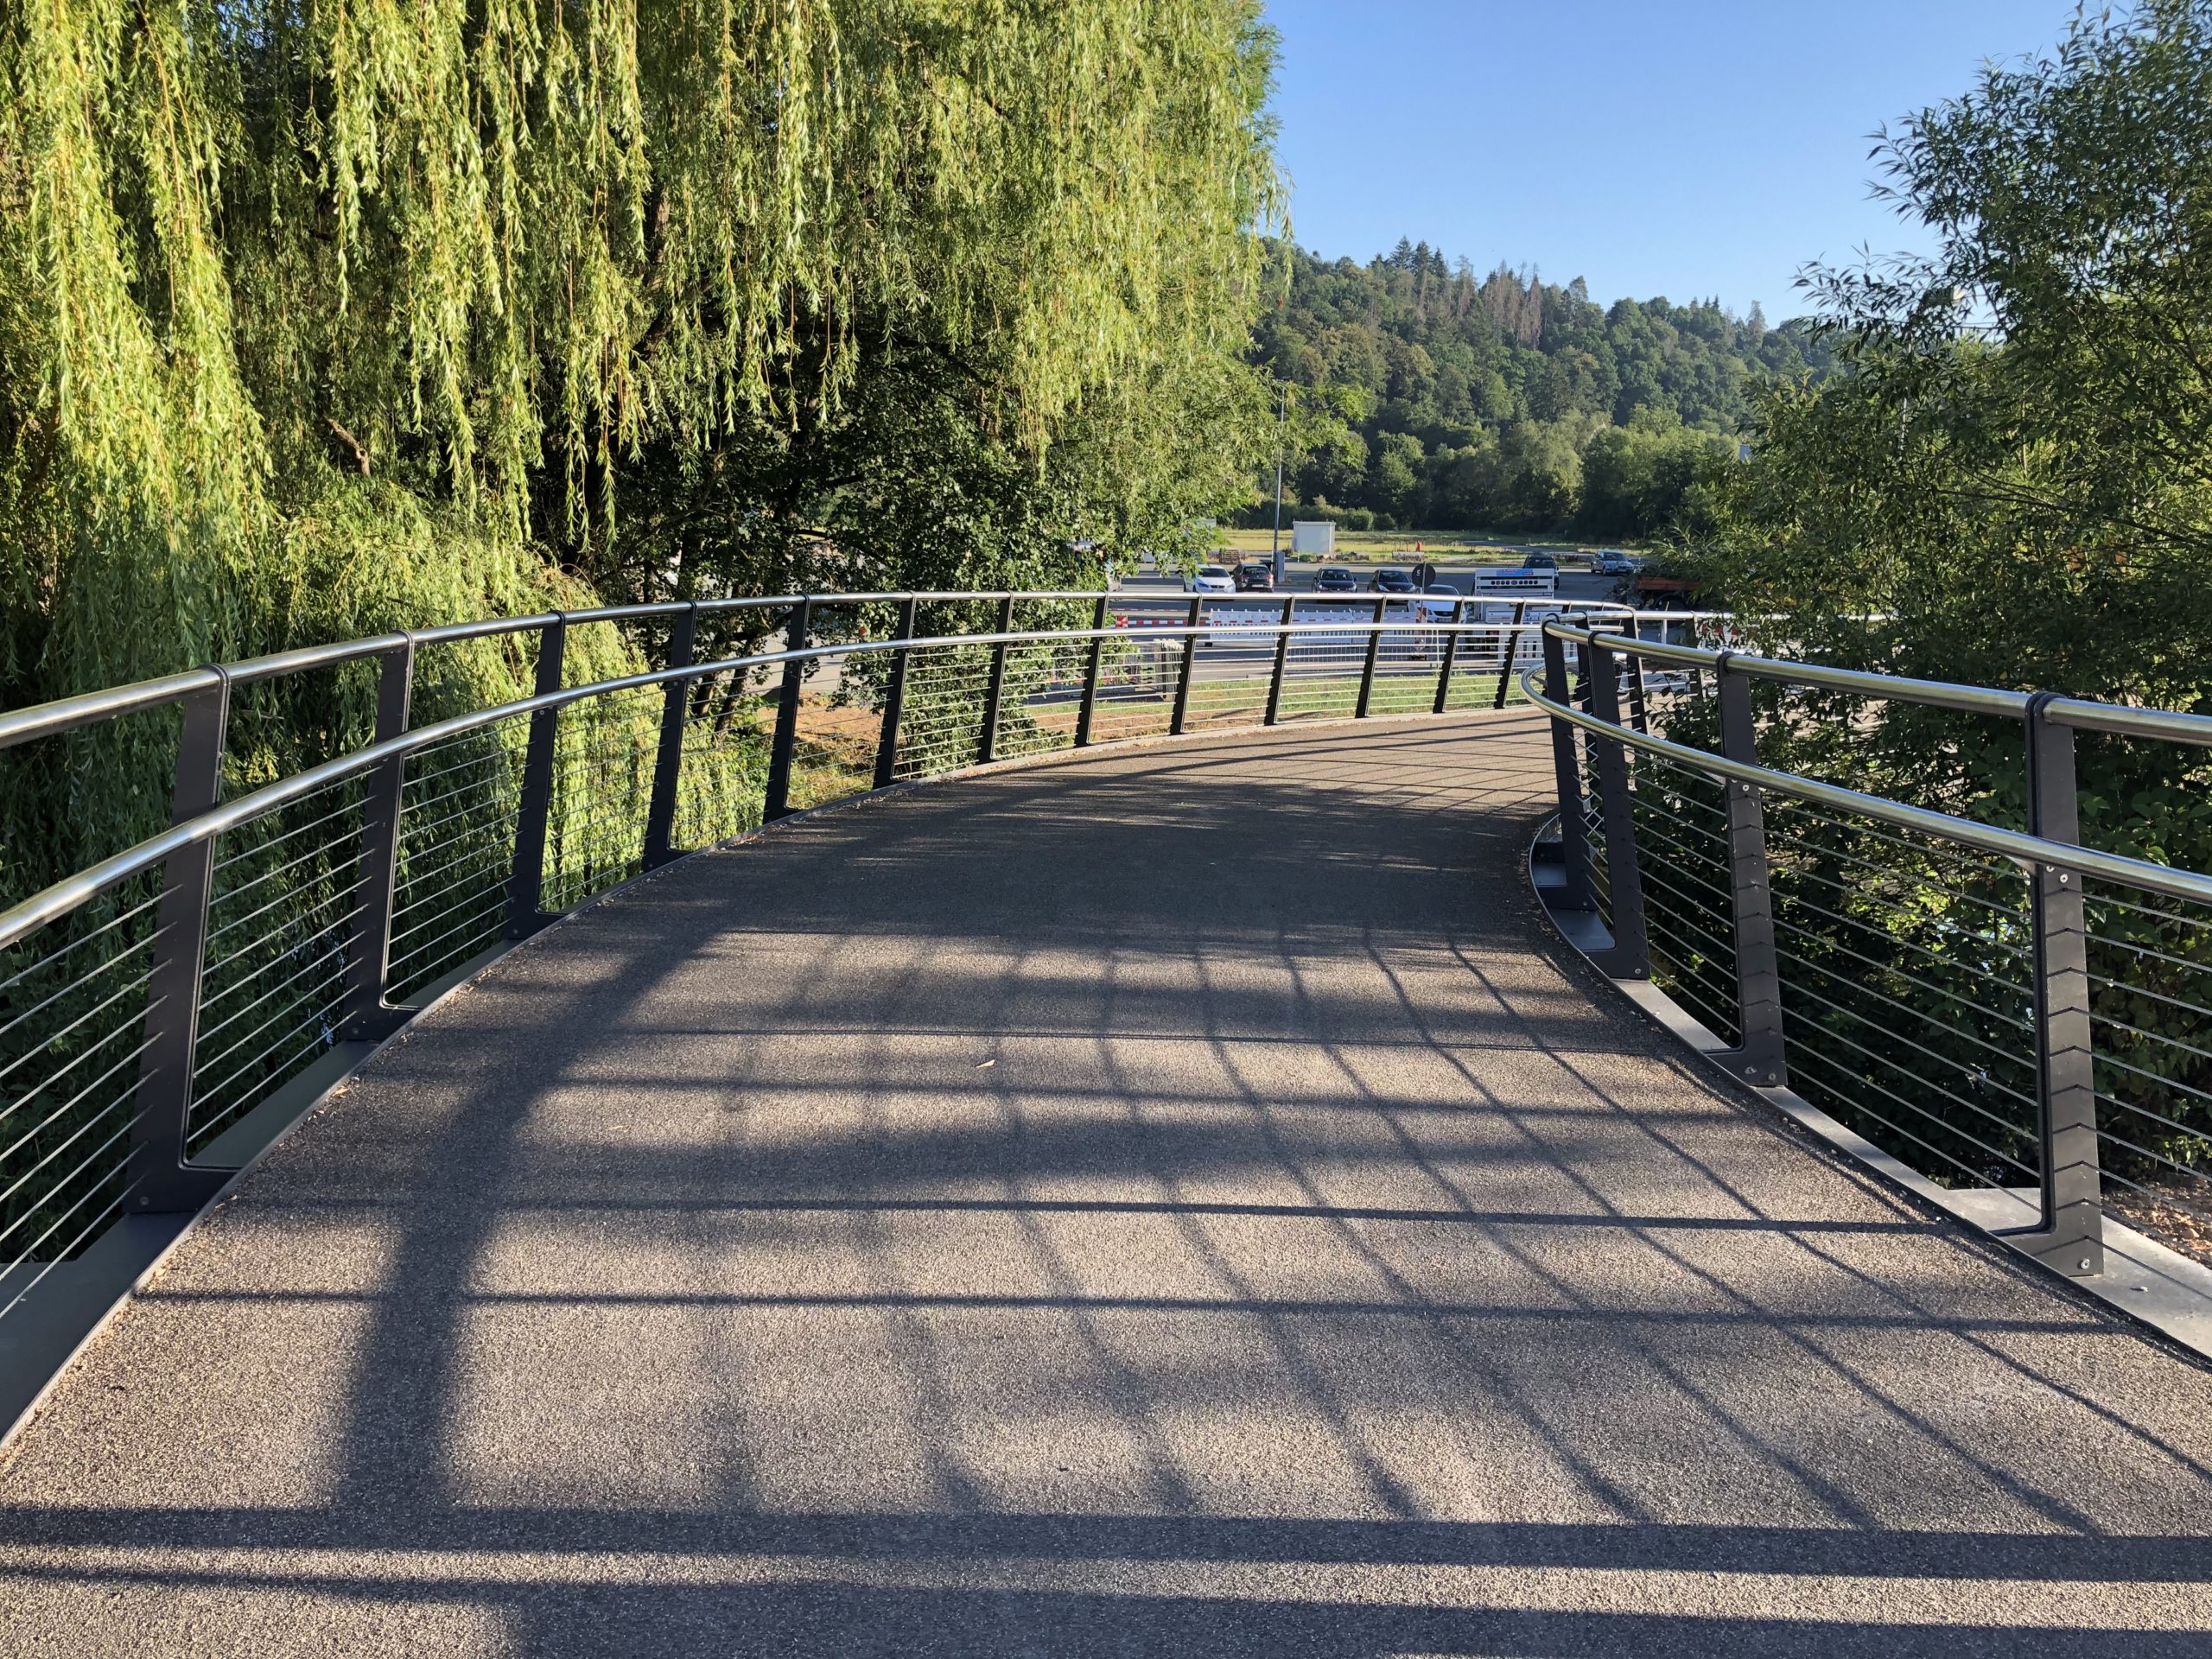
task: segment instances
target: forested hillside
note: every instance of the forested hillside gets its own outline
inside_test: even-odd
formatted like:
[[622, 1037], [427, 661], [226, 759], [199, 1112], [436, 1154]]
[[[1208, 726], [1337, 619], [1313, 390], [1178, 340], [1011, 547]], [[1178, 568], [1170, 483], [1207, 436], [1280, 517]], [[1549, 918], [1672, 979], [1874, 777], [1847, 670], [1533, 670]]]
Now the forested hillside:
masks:
[[1800, 322], [1769, 327], [1757, 306], [1739, 319], [1713, 300], [1593, 302], [1580, 278], [1562, 288], [1502, 266], [1484, 277], [1426, 245], [1405, 242], [1364, 266], [1279, 246], [1290, 265], [1287, 298], [1256, 327], [1255, 353], [1275, 377], [1300, 389], [1300, 457], [1291, 482], [1302, 509], [1381, 527], [1570, 529], [1600, 537], [1648, 536], [1672, 524], [1700, 457], [1733, 441], [1763, 390], [1824, 372], [1828, 355]]

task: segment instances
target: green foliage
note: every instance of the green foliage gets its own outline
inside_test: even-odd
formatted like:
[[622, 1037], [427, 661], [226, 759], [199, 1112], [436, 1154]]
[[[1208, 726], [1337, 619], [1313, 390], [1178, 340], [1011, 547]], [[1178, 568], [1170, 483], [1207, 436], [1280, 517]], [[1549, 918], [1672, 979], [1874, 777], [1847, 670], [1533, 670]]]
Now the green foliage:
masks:
[[[1313, 422], [1297, 435], [1291, 486], [1302, 507], [1363, 507], [1382, 523], [1444, 529], [1571, 530], [1601, 537], [1651, 537], [1686, 518], [1695, 458], [1746, 422], [1759, 389], [1819, 374], [1827, 351], [1800, 322], [1769, 329], [1757, 310], [1739, 320], [1713, 302], [1621, 301], [1604, 309], [1591, 302], [1580, 280], [1562, 289], [1503, 267], [1483, 278], [1427, 246], [1402, 242], [1395, 252], [1362, 266], [1281, 247], [1291, 278], [1287, 301], [1258, 324], [1254, 353], [1276, 378], [1309, 391], [1303, 403], [1317, 414], [1333, 398], [1337, 418]], [[1592, 472], [1589, 451], [1600, 436], [1617, 430], [1634, 435], [1611, 438]]]
[[1585, 534], [1608, 541], [1648, 534], [1654, 527], [1681, 527], [1689, 520], [1700, 470], [1733, 456], [1734, 445], [1726, 439], [1683, 428], [1671, 412], [1643, 409], [1625, 426], [1603, 429], [1593, 434], [1581, 457], [1581, 487], [1576, 526]]
[[[1081, 0], [1044, 7], [961, 0], [518, 0], [213, 4], [213, 0], [59, 0], [0, 11], [0, 705], [16, 706], [191, 665], [397, 626], [562, 603], [810, 586], [1096, 581], [1096, 551], [1151, 542], [1241, 499], [1267, 414], [1264, 387], [1242, 355], [1279, 194], [1264, 111], [1274, 48], [1252, 0]], [[149, 727], [10, 761], [6, 885], [136, 838], [163, 815], [168, 734]], [[238, 745], [247, 771], [363, 727], [365, 692], [349, 680], [329, 707], [249, 716]], [[461, 702], [507, 695], [520, 667], [492, 651], [452, 669]]]
[[[1882, 146], [1890, 195], [1934, 240], [1931, 256], [1811, 274], [1840, 370], [1819, 385], [1786, 385], [1768, 394], [1754, 423], [1751, 461], [1711, 464], [1694, 493], [1706, 523], [1694, 564], [1709, 594], [1764, 624], [1773, 645], [1844, 663], [1916, 676], [2212, 711], [2212, 6], [2205, 0], [2147, 0], [2124, 20], [2085, 11], [2050, 59], [1986, 68], [1972, 91], [1904, 121]], [[2107, 1120], [2137, 1150], [2107, 1148], [2120, 1176], [2139, 1179], [2200, 1159], [2212, 1128], [2212, 1069], [2202, 1058], [2212, 933], [2190, 908], [2107, 894], [2090, 909], [2099, 1086]], [[1776, 714], [1768, 753], [1866, 788], [2012, 825], [2024, 823], [2024, 760], [2018, 727], [1901, 707], [1807, 701]], [[2202, 869], [2212, 868], [2211, 774], [2198, 750], [2085, 737], [2080, 748], [2083, 838], [2092, 844]], [[1839, 830], [1833, 848], [1878, 861], [1895, 914], [1932, 916], [1961, 883], [1943, 862]], [[1994, 971], [1975, 951], [1987, 927], [1913, 936], [1955, 983]], [[1938, 1033], [1914, 1036], [1967, 1067], [1967, 1049]], [[1864, 969], [1892, 973], [1907, 959], [1895, 953]]]
[[2199, 251], [2212, 235], [2212, 7], [2199, 0], [2153, 0], [2126, 25], [2086, 15], [2052, 60], [1986, 71], [1974, 92], [1907, 120], [1885, 146], [1891, 194], [1935, 234], [1929, 257], [1814, 275], [1847, 374], [1771, 397], [1759, 413], [1751, 464], [1719, 473], [1707, 573], [1744, 608], [1786, 610], [1793, 634], [1827, 652], [1956, 677], [2196, 706], [2208, 684], [2195, 642], [2212, 617], [2212, 274]]

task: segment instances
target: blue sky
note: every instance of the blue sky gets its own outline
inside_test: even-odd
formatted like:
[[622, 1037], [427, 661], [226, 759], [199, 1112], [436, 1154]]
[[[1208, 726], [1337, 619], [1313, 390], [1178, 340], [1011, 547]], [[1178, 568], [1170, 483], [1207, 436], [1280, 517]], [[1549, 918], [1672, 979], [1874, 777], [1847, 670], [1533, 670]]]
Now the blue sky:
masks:
[[1477, 265], [1535, 264], [1550, 281], [1586, 276], [1594, 298], [1718, 296], [1739, 313], [1757, 300], [1774, 321], [1806, 308], [1792, 281], [1804, 262], [1919, 247], [1923, 237], [1868, 197], [1870, 134], [1885, 121], [1968, 88], [1982, 60], [2046, 50], [2063, 37], [2073, 0], [1769, 0], [1764, 5], [1713, 0], [1268, 0], [1281, 41], [1280, 159], [1293, 181], [1293, 230], [1302, 246], [1364, 260], [1407, 235]]

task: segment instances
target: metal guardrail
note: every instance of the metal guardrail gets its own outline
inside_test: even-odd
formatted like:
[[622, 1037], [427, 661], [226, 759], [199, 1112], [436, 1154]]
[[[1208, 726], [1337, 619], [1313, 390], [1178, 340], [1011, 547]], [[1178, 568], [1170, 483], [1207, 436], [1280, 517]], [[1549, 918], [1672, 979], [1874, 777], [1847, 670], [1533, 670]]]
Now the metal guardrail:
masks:
[[[2075, 745], [2076, 731], [2212, 747], [2212, 718], [1865, 673], [1547, 621], [1541, 684], [1523, 675], [1531, 699], [1552, 715], [1564, 907], [1599, 912], [1612, 941], [1597, 958], [1617, 978], [1656, 978], [1730, 1047], [1713, 1058], [1752, 1084], [1789, 1087], [1942, 1186], [2003, 1189], [2033, 1221], [1999, 1231], [2069, 1277], [2101, 1273], [2107, 1208], [2142, 1231], [2202, 1256], [2212, 1209], [2212, 875], [2082, 846]], [[1770, 721], [1787, 721], [1791, 695], [1895, 701], [2018, 723], [2027, 788], [2024, 830], [1860, 791], [1762, 763], [1756, 683], [1780, 688]]]
[[[1628, 619], [1619, 607], [1567, 601], [1445, 601], [1386, 596], [1202, 596], [1086, 592], [795, 595], [495, 619], [294, 651], [0, 715], [0, 751], [161, 709], [176, 722], [170, 826], [0, 911], [0, 1317], [46, 1276], [127, 1220], [194, 1213], [233, 1175], [241, 1149], [266, 1142], [270, 1112], [296, 1114], [334, 1075], [332, 1062], [364, 1053], [438, 992], [570, 909], [673, 859], [811, 804], [1003, 760], [1134, 737], [1294, 721], [1503, 707], [1538, 650], [1537, 621], [1563, 613]], [[234, 696], [243, 689], [349, 665], [375, 673], [374, 724], [341, 753], [224, 799]], [[421, 664], [435, 647], [503, 638], [521, 655], [531, 695], [416, 725], [410, 721]], [[752, 636], [780, 632], [780, 648], [695, 661], [702, 618], [763, 611]], [[569, 684], [579, 629], [614, 629], [636, 671]], [[932, 632], [938, 611], [959, 631]]]

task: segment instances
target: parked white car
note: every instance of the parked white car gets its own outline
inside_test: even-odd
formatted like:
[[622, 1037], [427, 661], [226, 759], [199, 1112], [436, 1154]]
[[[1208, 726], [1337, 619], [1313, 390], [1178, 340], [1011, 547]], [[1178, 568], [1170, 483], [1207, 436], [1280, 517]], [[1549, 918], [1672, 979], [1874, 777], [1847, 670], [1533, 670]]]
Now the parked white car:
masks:
[[1430, 582], [1426, 588], [1422, 597], [1414, 602], [1414, 608], [1417, 616], [1423, 621], [1441, 624], [1451, 622], [1462, 597], [1457, 590], [1442, 582]]
[[1217, 564], [1200, 566], [1195, 574], [1185, 580], [1185, 591], [1195, 594], [1230, 594], [1236, 591], [1233, 575], [1227, 567]]

